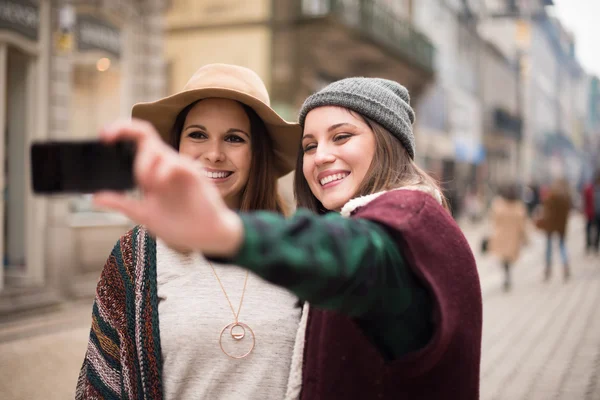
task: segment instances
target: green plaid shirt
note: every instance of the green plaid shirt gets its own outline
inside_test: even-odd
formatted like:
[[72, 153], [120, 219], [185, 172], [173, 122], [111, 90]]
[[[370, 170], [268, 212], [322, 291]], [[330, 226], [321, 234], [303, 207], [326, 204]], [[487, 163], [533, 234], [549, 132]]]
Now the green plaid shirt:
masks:
[[425, 346], [432, 336], [432, 297], [406, 264], [397, 244], [385, 227], [369, 220], [345, 218], [336, 213], [319, 216], [302, 209], [287, 219], [278, 214], [266, 212], [241, 213], [245, 234], [243, 246], [238, 253], [230, 262], [247, 268], [266, 280], [291, 290], [301, 299], [309, 302], [312, 306], [336, 311], [354, 318], [368, 338], [376, 345], [387, 359], [394, 359]]

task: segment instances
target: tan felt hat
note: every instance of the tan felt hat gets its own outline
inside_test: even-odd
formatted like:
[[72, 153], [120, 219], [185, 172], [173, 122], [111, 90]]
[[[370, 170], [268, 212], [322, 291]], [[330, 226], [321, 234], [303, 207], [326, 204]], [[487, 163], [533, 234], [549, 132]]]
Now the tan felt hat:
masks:
[[283, 176], [295, 168], [296, 157], [300, 146], [301, 136], [301, 128], [299, 124], [285, 121], [270, 106], [270, 99], [264, 83], [256, 73], [250, 69], [238, 66], [225, 64], [209, 64], [198, 69], [180, 92], [153, 102], [134, 104], [132, 111], [132, 117], [149, 121], [166, 141], [175, 122], [177, 115], [188, 105], [198, 100], [209, 98], [222, 98], [235, 100], [252, 108], [263, 121], [272, 140], [275, 157], [275, 165], [277, 176]]

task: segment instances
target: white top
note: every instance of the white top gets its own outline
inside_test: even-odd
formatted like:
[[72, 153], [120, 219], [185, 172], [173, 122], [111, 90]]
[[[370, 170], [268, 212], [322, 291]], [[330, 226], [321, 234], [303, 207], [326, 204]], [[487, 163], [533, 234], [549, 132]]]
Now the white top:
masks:
[[[296, 306], [298, 299], [288, 291], [266, 282], [250, 272], [239, 320], [249, 326], [255, 333], [256, 345], [252, 353], [244, 359], [232, 359], [223, 353], [219, 345], [219, 334], [224, 327], [234, 321], [233, 313], [206, 259], [199, 253], [184, 255], [173, 250], [157, 239], [157, 286], [159, 301], [159, 323], [163, 362], [163, 387], [165, 399], [283, 399], [287, 393], [292, 357], [297, 365], [295, 369], [301, 368], [301, 345], [305, 328], [300, 325], [301, 309]], [[242, 293], [246, 271], [239, 267], [212, 263], [237, 313]], [[236, 342], [227, 331], [222, 337], [224, 346], [237, 356], [245, 353], [251, 346], [252, 335], [248, 330], [244, 339]], [[300, 377], [293, 373], [289, 387], [298, 386]], [[292, 356], [297, 334], [300, 341], [296, 346], [299, 356]]]

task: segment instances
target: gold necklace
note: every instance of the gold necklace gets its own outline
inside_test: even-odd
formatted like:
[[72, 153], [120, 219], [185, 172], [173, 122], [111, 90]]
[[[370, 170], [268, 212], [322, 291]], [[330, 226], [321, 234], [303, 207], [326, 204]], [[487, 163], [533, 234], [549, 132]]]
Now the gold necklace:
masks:
[[[246, 289], [249, 272], [247, 270], [246, 274], [241, 298], [237, 313], [236, 313], [224, 287], [211, 262], [207, 260], [228, 302], [234, 317], [234, 322], [227, 325], [221, 330], [219, 337], [219, 344], [223, 353], [228, 356], [235, 359], [241, 359], [247, 357], [253, 350], [255, 346], [255, 336], [253, 330], [246, 324], [239, 321], [239, 317]], [[252, 338], [252, 346], [246, 353], [240, 356], [236, 356], [232, 355], [225, 350], [222, 343], [223, 335], [228, 329], [230, 334], [230, 335], [234, 340], [239, 341], [243, 340], [246, 335], [246, 330], [250, 331]], [[233, 331], [238, 327], [238, 333]], [[239, 330], [241, 327], [241, 333]]]

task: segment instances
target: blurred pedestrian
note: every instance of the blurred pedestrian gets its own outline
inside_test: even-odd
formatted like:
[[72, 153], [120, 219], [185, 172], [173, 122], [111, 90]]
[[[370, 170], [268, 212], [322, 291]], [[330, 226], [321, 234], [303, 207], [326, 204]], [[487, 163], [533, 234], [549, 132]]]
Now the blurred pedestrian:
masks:
[[[237, 266], [208, 261], [203, 254], [157, 238], [144, 227], [138, 225], [119, 240], [104, 266], [97, 288], [88, 347], [77, 384], [76, 399], [206, 399], [231, 398], [234, 394], [241, 399], [282, 399], [286, 394], [290, 363], [302, 310], [295, 295], [261, 279]], [[149, 129], [160, 134], [158, 149], [139, 144], [135, 170], [148, 168], [161, 177], [165, 172], [159, 161], [166, 155], [187, 161], [213, 190], [212, 194], [229, 210], [242, 211], [265, 210], [280, 214], [286, 209], [277, 192], [277, 178], [293, 170], [301, 134], [300, 125], [283, 121], [269, 105], [269, 97], [264, 84], [257, 74], [247, 68], [222, 64], [208, 64], [197, 70], [181, 92], [154, 102], [135, 105], [132, 112], [135, 121], [122, 123], [131, 131]], [[160, 187], [160, 178], [138, 179], [138, 186]], [[186, 198], [195, 203], [202, 200], [202, 193], [191, 190]], [[144, 191], [144, 200], [156, 204], [161, 200]], [[174, 193], [166, 203], [178, 200], [178, 194]], [[220, 226], [212, 226], [215, 235], [222, 230]], [[253, 330], [243, 320], [253, 320]], [[225, 235], [223, 242], [232, 240]]]
[[583, 194], [584, 212], [586, 219], [586, 253], [590, 253], [593, 249], [598, 255], [600, 252], [600, 168], [595, 172], [594, 180], [584, 187]]
[[529, 217], [533, 216], [536, 209], [540, 204], [540, 186], [534, 181], [525, 187], [523, 196], [527, 209]]
[[547, 281], [551, 278], [552, 262], [552, 250], [554, 236], [558, 239], [560, 254], [563, 265], [563, 276], [565, 281], [570, 278], [570, 269], [568, 255], [565, 240], [567, 229], [568, 219], [572, 203], [568, 182], [564, 179], [557, 179], [549, 188], [547, 194], [544, 199], [540, 216], [535, 224], [547, 234], [546, 259], [546, 264], [544, 276], [544, 280]]
[[527, 242], [526, 222], [527, 220], [527, 210], [524, 203], [520, 198], [517, 186], [513, 184], [506, 184], [501, 189], [498, 197], [493, 200], [490, 213], [490, 217], [492, 226], [492, 233], [489, 244], [490, 251], [500, 259], [504, 270], [504, 280], [503, 287], [504, 291], [509, 291], [512, 285], [511, 278], [511, 268], [519, 257], [522, 246]]
[[467, 190], [467, 194], [465, 196], [465, 204], [464, 208], [467, 215], [470, 221], [474, 223], [478, 222], [481, 218], [483, 213], [483, 202], [482, 197], [480, 192], [475, 185], [470, 185]]

